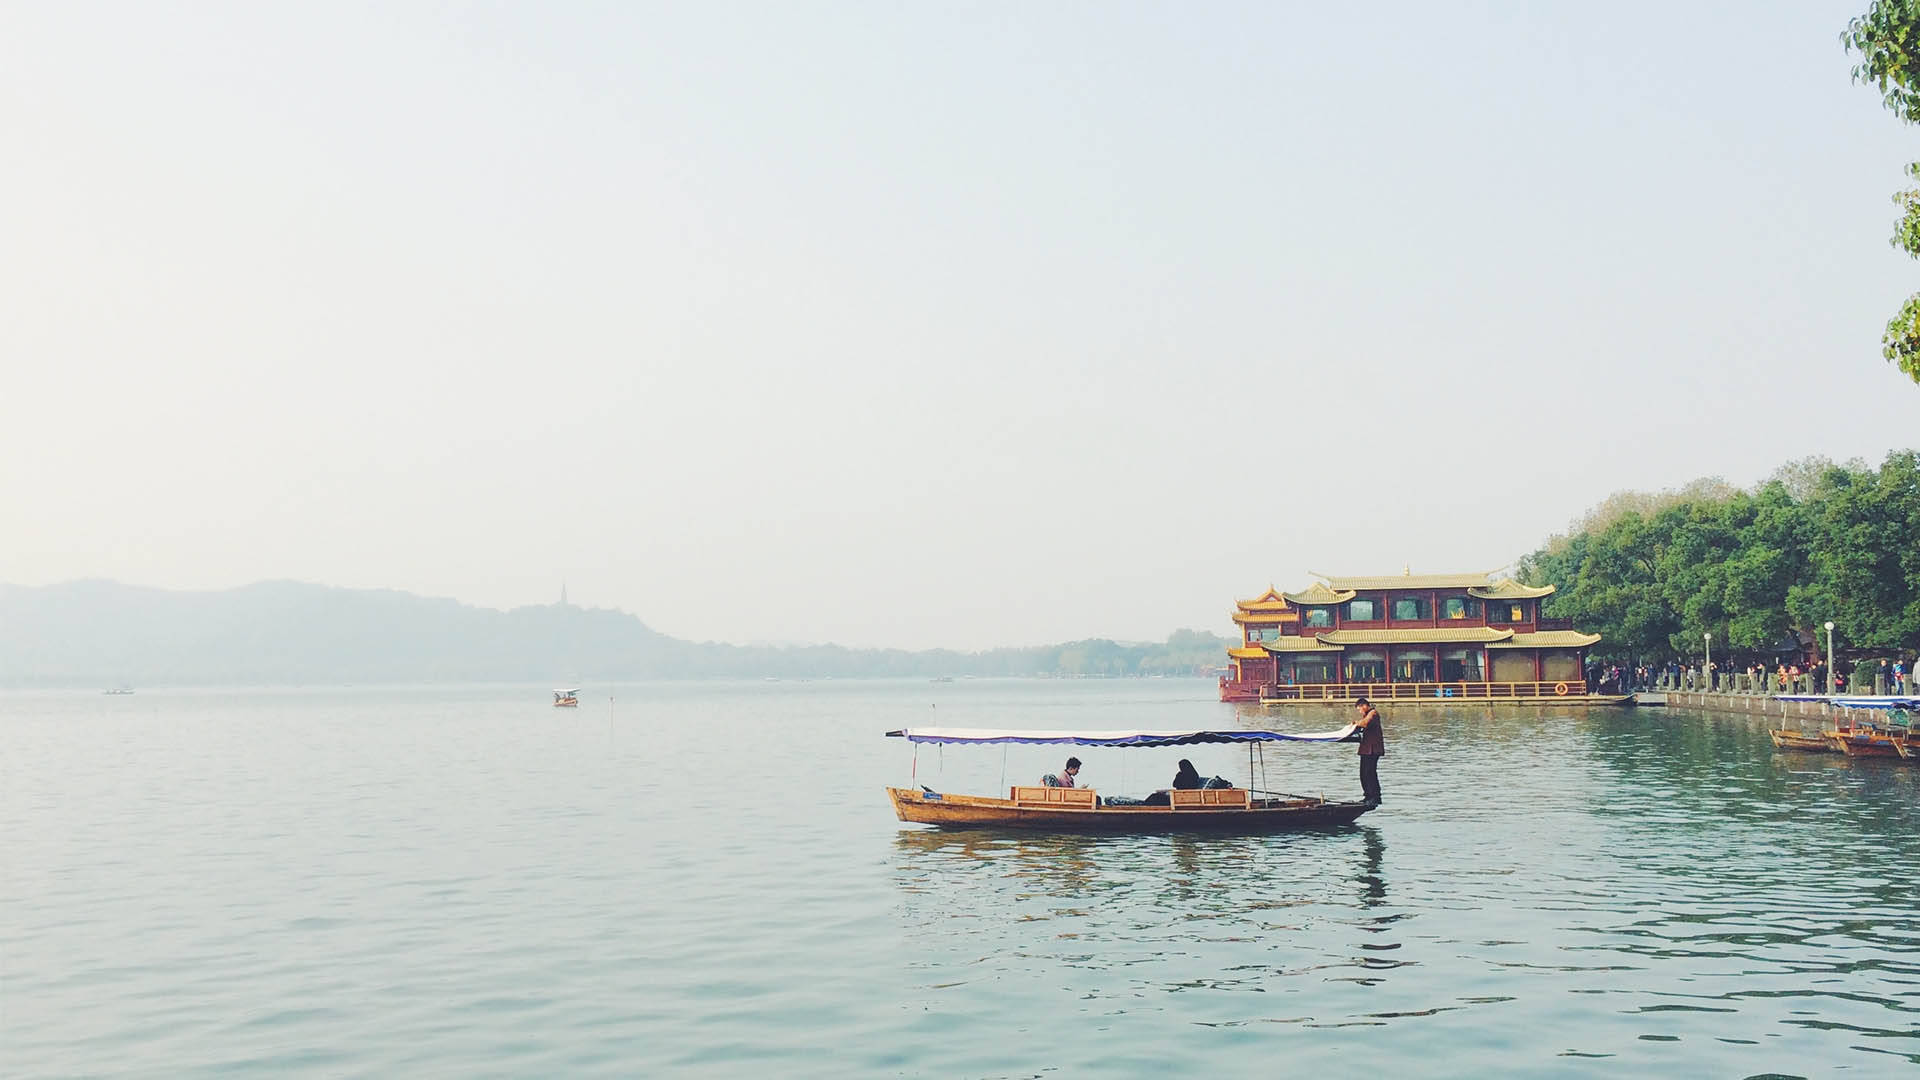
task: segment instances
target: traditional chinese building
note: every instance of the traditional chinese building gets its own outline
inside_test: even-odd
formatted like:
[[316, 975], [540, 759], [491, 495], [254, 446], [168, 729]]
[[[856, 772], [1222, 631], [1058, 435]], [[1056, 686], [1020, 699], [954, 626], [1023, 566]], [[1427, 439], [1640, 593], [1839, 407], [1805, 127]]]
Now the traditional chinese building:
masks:
[[1296, 593], [1270, 589], [1252, 600], [1239, 600], [1233, 618], [1242, 630], [1242, 644], [1229, 650], [1229, 672], [1219, 680], [1221, 701], [1349, 700], [1361, 695], [1387, 700], [1469, 698], [1546, 701], [1575, 697], [1591, 700], [1583, 673], [1586, 651], [1600, 636], [1576, 631], [1568, 620], [1542, 618], [1538, 606], [1555, 588], [1528, 586], [1489, 574], [1405, 575], [1377, 577], [1327, 577]]

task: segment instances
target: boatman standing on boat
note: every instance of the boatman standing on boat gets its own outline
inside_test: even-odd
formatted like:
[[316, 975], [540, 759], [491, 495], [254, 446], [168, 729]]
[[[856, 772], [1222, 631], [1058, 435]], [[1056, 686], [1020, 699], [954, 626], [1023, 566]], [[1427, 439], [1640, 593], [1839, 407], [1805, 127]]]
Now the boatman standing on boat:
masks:
[[1381, 717], [1366, 697], [1356, 699], [1359, 717], [1355, 724], [1359, 738], [1360, 777], [1366, 802], [1371, 806], [1378, 806], [1382, 801], [1380, 784], [1377, 773], [1379, 758], [1384, 755], [1384, 736]]

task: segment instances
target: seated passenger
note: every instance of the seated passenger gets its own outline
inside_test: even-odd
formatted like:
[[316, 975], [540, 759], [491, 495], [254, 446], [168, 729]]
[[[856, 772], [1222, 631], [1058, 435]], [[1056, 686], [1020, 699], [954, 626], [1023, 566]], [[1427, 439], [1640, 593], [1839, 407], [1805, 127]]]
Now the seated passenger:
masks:
[[1078, 757], [1069, 757], [1061, 775], [1047, 774], [1042, 778], [1043, 785], [1050, 787], [1072, 788], [1076, 787], [1075, 780], [1082, 764]]
[[1171, 785], [1173, 789], [1187, 790], [1200, 789], [1204, 782], [1191, 762], [1186, 759], [1180, 759], [1177, 773]]

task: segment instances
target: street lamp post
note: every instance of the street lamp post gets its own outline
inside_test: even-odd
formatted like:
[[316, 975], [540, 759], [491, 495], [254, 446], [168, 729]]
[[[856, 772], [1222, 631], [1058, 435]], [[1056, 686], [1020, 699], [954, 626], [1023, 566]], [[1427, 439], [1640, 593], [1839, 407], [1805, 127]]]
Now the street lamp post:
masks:
[[1705, 644], [1705, 664], [1703, 670], [1703, 674], [1708, 692], [1713, 689], [1713, 681], [1711, 659], [1711, 632], [1704, 632], [1703, 637]]
[[1836, 624], [1832, 621], [1827, 621], [1824, 625], [1827, 632], [1827, 684], [1826, 691], [1830, 696], [1834, 691], [1836, 673], [1834, 665], [1833, 646], [1833, 632]]

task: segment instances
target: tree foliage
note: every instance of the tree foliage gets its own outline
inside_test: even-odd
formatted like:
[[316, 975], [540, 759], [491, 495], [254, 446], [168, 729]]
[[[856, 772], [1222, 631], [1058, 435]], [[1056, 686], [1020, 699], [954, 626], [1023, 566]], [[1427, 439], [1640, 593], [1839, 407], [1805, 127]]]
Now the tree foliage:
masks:
[[[1866, 13], [1850, 21], [1841, 41], [1861, 57], [1852, 71], [1857, 82], [1874, 86], [1881, 93], [1884, 105], [1906, 123], [1920, 122], [1920, 0], [1874, 0]], [[1889, 322], [1883, 336], [1883, 355], [1920, 384], [1920, 294], [1910, 297]], [[1892, 239], [1893, 246], [1920, 258], [1920, 189], [1898, 192], [1893, 199], [1901, 211]], [[1920, 179], [1920, 162], [1908, 165], [1909, 174]]]
[[1920, 453], [1891, 453], [1878, 469], [1815, 458], [1787, 464], [1753, 491], [1734, 490], [1720, 481], [1699, 481], [1675, 493], [1617, 493], [1583, 518], [1569, 536], [1555, 537], [1520, 564], [1524, 580], [1557, 586], [1545, 614], [1573, 619], [1579, 628], [1603, 634], [1602, 653], [1647, 659], [1698, 655], [1705, 633], [1734, 653], [1761, 654], [1792, 632], [1812, 633], [1830, 619], [1850, 649], [1913, 649], [1920, 645]]

